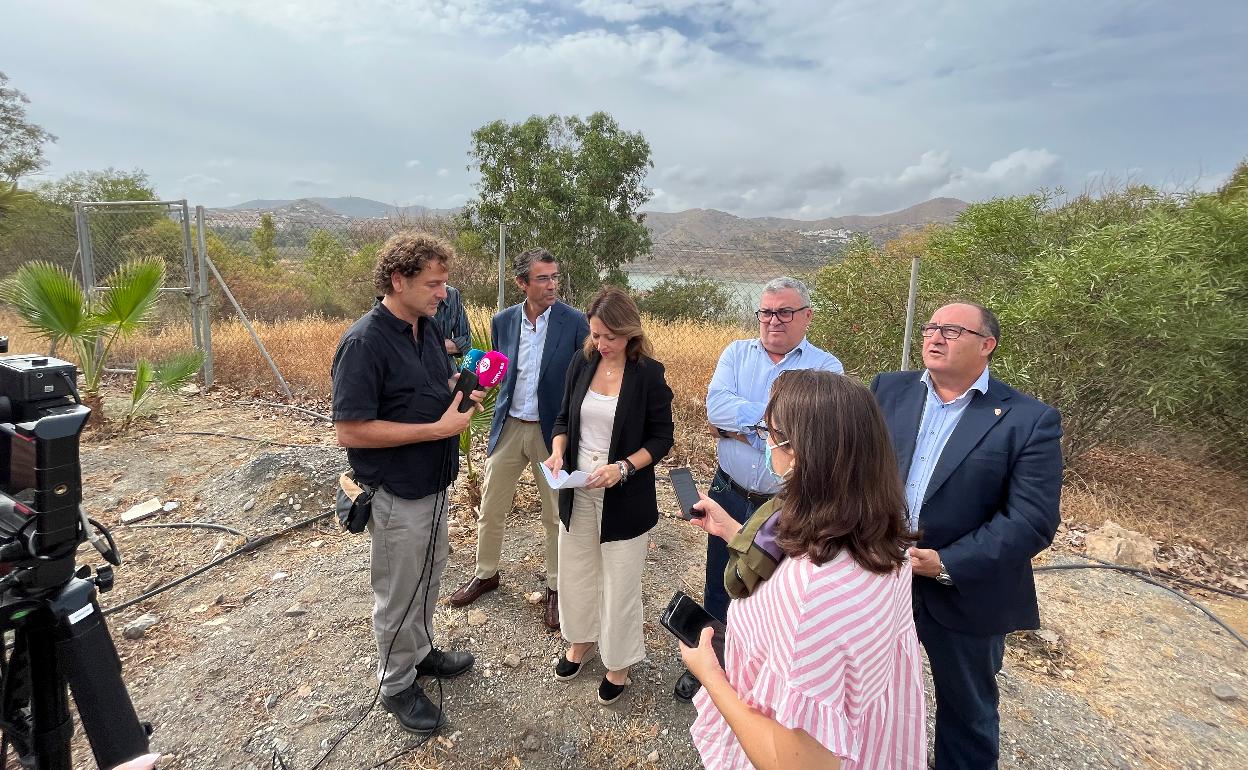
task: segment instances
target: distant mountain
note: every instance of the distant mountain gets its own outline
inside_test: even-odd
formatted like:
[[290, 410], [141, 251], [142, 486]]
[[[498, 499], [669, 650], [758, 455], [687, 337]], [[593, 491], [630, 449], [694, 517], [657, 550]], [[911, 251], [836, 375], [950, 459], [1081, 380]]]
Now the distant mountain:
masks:
[[[398, 216], [415, 218], [451, 214], [459, 209], [433, 209], [423, 206], [396, 206], [370, 199], [352, 196], [342, 197], [320, 197], [297, 199], [301, 201], [309, 201], [325, 208], [334, 213], [351, 218], [388, 218]], [[296, 202], [292, 199], [257, 199], [227, 207], [227, 210], [273, 211], [285, 208]]]
[[[644, 217], [654, 245], [653, 258], [629, 265], [632, 272], [668, 274], [680, 269], [712, 275], [727, 266], [774, 274], [778, 271], [804, 272], [836, 258], [855, 234], [865, 234], [878, 244], [927, 224], [953, 221], [969, 204], [954, 198], [936, 198], [896, 212], [878, 215], [854, 215], [809, 221], [774, 217], [742, 218], [719, 210], [695, 209], [675, 213], [647, 212]], [[280, 231], [307, 232], [318, 228], [341, 229], [359, 221], [401, 218], [413, 220], [451, 215], [458, 209], [432, 209], [421, 206], [395, 207], [373, 200], [356, 197], [322, 197], [291, 200], [257, 199], [226, 208], [209, 209], [206, 214], [214, 225], [254, 229], [264, 214], [269, 213]]]
[[967, 207], [968, 203], [952, 198], [936, 198], [899, 211], [880, 215], [854, 215], [809, 221], [773, 217], [743, 218], [717, 210], [695, 209], [675, 213], [647, 212], [645, 222], [652, 234], [654, 259], [634, 266], [636, 271], [666, 273], [678, 269], [710, 272], [727, 262], [737, 263], [750, 262], [762, 270], [792, 269], [797, 270], [819, 266], [837, 255], [855, 234], [864, 233], [878, 244], [930, 223], [952, 222]]

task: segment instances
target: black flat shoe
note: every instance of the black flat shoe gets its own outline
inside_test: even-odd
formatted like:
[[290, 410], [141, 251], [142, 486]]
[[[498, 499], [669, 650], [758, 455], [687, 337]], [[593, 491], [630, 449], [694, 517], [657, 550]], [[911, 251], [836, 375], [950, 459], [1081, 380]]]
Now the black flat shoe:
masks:
[[461, 675], [470, 669], [474, 663], [474, 656], [468, 652], [448, 652], [433, 648], [416, 667], [417, 676], [430, 676], [442, 679], [448, 679]]
[[425, 694], [418, 684], [413, 683], [408, 689], [393, 695], [381, 695], [380, 700], [384, 708], [395, 716], [403, 730], [419, 735], [429, 735], [444, 723], [444, 714]]
[[691, 702], [694, 697], [701, 686], [696, 677], [689, 671], [685, 670], [677, 681], [674, 688], [673, 697], [678, 700], [685, 702]]
[[620, 699], [626, 691], [627, 686], [631, 684], [631, 679], [626, 678], [624, 684], [616, 684], [612, 682], [604, 676], [599, 686], [597, 695], [599, 703], [605, 706], [610, 705]]
[[562, 681], [570, 681], [578, 676], [584, 664], [593, 658], [597, 651], [597, 646], [595, 643], [582, 657], [581, 661], [575, 662], [568, 660], [566, 651], [562, 653], [554, 668], [554, 673], [556, 678]]

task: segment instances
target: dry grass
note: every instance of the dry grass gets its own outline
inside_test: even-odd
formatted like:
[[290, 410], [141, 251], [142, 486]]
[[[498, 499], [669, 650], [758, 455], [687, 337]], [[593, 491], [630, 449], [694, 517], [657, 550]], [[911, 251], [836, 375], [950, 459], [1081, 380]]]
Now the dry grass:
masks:
[[[1123, 450], [1100, 449], [1090, 453], [1067, 482], [1063, 505], [1063, 518], [1095, 526], [1109, 519], [1163, 541], [1179, 539], [1233, 546], [1248, 546], [1248, 481], [1231, 473], [1172, 458]], [[678, 436], [670, 459], [673, 464], [693, 466], [699, 478], [709, 477], [714, 461], [714, 444], [706, 427], [704, 397], [720, 352], [732, 341], [749, 335], [738, 327], [678, 322], [668, 323], [647, 319], [646, 324], [675, 395], [673, 407]], [[350, 323], [313, 317], [287, 322], [254, 324], [255, 329], [294, 392], [304, 398], [324, 400], [330, 396], [329, 372], [338, 339]], [[277, 383], [240, 321], [232, 321], [212, 326], [216, 382], [245, 392], [276, 393]], [[128, 363], [140, 357], [158, 360], [189, 345], [190, 333], [187, 327], [173, 326], [117, 344], [115, 361]], [[23, 330], [14, 315], [0, 310], [0, 332], [11, 336], [11, 352], [47, 352], [47, 343]], [[488, 322], [489, 310], [472, 308], [473, 323]]]

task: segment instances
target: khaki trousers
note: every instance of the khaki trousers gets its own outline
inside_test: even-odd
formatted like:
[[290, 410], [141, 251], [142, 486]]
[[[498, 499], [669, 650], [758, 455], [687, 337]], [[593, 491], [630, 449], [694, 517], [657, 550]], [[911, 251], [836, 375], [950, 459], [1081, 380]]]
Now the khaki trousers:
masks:
[[[570, 643], [596, 642], [604, 667], [613, 671], [625, 669], [645, 658], [643, 627], [642, 578], [649, 539], [648, 533], [628, 540], [601, 543], [601, 525], [604, 489], [574, 489], [570, 531], [560, 529], [559, 538], [560, 559], [564, 566], [560, 574], [558, 597], [562, 636]], [[605, 463], [601, 460], [592, 463], [583, 451], [577, 465], [578, 470], [592, 471]]]
[[478, 516], [476, 566], [475, 576], [480, 579], [487, 579], [498, 573], [506, 518], [513, 507], [516, 485], [525, 467], [529, 467], [536, 481], [541, 501], [541, 513], [545, 534], [545, 562], [548, 589], [556, 590], [558, 583], [559, 557], [558, 552], [558, 531], [560, 527], [557, 493], [549, 487], [538, 465], [551, 455], [538, 423], [529, 423], [507, 416], [495, 448], [486, 460], [483, 496]]

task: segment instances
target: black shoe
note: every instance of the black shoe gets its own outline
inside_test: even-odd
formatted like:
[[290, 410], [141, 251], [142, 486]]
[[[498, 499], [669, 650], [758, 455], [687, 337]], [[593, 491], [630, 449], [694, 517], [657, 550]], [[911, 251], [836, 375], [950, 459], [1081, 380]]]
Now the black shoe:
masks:
[[387, 711], [394, 715], [402, 728], [411, 733], [427, 735], [433, 732], [445, 722], [442, 712], [425, 694], [418, 684], [414, 683], [408, 689], [394, 695], [381, 694], [380, 699], [383, 706]]
[[423, 660], [416, 667], [417, 676], [430, 676], [442, 679], [454, 678], [468, 671], [474, 665], [474, 656], [468, 652], [447, 652], [433, 647]]
[[673, 695], [675, 699], [690, 703], [702, 685], [697, 678], [689, 671], [685, 670], [675, 684]]
[[584, 653], [581, 660], [577, 662], [573, 662], [568, 659], [566, 651], [561, 655], [555, 666], [554, 671], [556, 678], [562, 681], [568, 681], [574, 679], [580, 672], [584, 664], [593, 658], [597, 652], [597, 646], [596, 644]]
[[627, 686], [631, 684], [631, 680], [626, 677], [624, 684], [616, 684], [612, 682], [604, 676], [598, 689], [598, 700], [601, 705], [610, 705], [621, 698], [626, 690]]

